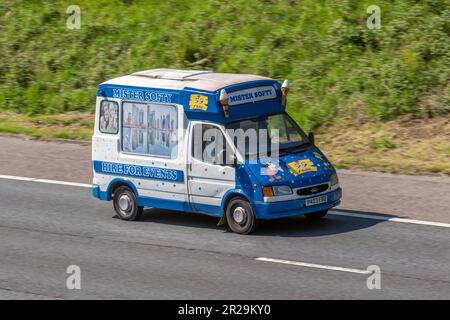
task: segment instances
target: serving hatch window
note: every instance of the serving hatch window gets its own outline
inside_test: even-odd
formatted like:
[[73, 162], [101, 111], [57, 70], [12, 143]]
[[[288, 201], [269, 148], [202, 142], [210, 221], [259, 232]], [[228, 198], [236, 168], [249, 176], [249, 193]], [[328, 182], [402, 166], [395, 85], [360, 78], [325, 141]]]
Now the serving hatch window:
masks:
[[100, 107], [100, 119], [99, 128], [100, 132], [110, 134], [118, 134], [118, 127], [119, 107], [118, 103], [114, 101], [102, 100]]
[[129, 102], [123, 102], [122, 135], [122, 151], [129, 153], [148, 155], [157, 157], [176, 158], [178, 141], [177, 136], [178, 123], [177, 114], [177, 110], [175, 106]]

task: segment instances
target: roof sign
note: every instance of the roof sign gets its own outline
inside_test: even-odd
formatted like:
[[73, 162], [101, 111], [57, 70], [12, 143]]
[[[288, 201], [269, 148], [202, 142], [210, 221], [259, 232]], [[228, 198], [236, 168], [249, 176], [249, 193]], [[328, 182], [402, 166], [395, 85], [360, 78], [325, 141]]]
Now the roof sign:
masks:
[[115, 98], [135, 100], [153, 102], [169, 103], [173, 102], [172, 93], [170, 93], [145, 89], [131, 89], [113, 88], [113, 93], [112, 97]]
[[256, 87], [248, 89], [240, 90], [228, 93], [229, 99], [229, 105], [232, 106], [249, 103], [276, 98], [276, 89], [272, 86], [263, 86], [259, 87]]

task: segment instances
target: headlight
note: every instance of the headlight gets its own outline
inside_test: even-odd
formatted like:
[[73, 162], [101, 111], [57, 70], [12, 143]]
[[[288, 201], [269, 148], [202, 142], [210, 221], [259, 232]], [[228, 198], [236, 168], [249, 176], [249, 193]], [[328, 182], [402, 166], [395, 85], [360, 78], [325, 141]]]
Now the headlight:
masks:
[[273, 194], [276, 196], [278, 196], [292, 194], [292, 189], [288, 186], [282, 185], [284, 186], [274, 186], [272, 187], [273, 191]]
[[264, 197], [266, 197], [279, 196], [292, 194], [292, 189], [288, 186], [266, 186], [262, 188], [262, 189]]
[[339, 182], [338, 177], [336, 173], [333, 173], [330, 177], [330, 182], [331, 186], [334, 186], [339, 184]]

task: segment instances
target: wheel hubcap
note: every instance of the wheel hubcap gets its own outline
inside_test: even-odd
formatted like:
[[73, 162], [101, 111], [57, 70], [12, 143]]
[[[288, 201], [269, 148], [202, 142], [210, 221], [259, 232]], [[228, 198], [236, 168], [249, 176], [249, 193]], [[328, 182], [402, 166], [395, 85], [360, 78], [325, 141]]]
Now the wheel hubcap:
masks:
[[233, 219], [239, 224], [244, 224], [247, 219], [247, 213], [245, 209], [241, 207], [237, 207], [233, 212]]
[[119, 200], [118, 204], [120, 209], [125, 212], [130, 211], [131, 207], [131, 202], [132, 202], [130, 197], [129, 196], [124, 194], [119, 199]]

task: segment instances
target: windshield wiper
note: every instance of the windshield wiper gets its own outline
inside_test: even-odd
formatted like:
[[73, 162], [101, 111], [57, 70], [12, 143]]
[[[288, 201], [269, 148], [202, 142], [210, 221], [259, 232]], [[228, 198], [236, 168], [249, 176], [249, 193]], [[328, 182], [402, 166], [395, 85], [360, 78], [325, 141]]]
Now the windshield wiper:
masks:
[[[302, 152], [303, 152], [309, 149], [312, 145], [309, 141], [293, 146], [279, 149], [278, 152], [279, 155], [284, 155], [289, 153]], [[248, 157], [255, 156], [259, 159], [260, 157], [260, 153], [257, 153], [253, 154], [245, 153], [245, 155], [246, 159]], [[267, 150], [267, 152], [264, 156], [263, 158], [268, 156], [269, 157], [273, 156], [272, 155], [272, 151], [271, 150]]]
[[312, 145], [310, 142], [306, 142], [299, 145], [291, 147], [280, 149], [280, 153], [286, 154], [291, 153], [299, 152], [303, 152], [309, 149]]

